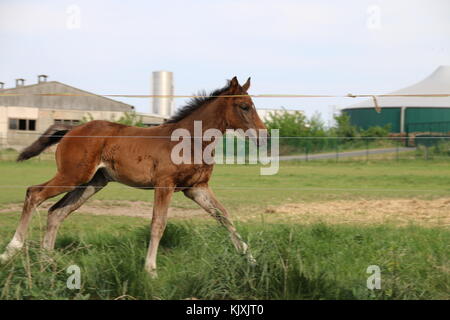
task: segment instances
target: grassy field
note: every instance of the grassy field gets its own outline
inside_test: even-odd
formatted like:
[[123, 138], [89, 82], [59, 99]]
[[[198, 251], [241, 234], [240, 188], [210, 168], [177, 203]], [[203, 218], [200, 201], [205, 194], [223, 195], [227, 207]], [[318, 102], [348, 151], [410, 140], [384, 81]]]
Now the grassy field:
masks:
[[[355, 201], [354, 211], [363, 210], [358, 204], [363, 201], [401, 199], [431, 201], [447, 197], [450, 193], [450, 167], [446, 161], [405, 160], [401, 161], [352, 162], [338, 163], [323, 161], [303, 163], [292, 162], [282, 163], [279, 174], [272, 176], [260, 176], [257, 166], [217, 166], [211, 183], [218, 197], [230, 210], [242, 235], [249, 243], [258, 262], [254, 268], [235, 252], [226, 233], [211, 220], [196, 216], [191, 219], [172, 219], [164, 236], [159, 255], [159, 279], [150, 280], [142, 270], [149, 236], [149, 219], [103, 215], [74, 214], [62, 225], [57, 242], [57, 249], [51, 257], [43, 258], [39, 250], [39, 243], [45, 223], [45, 210], [35, 215], [27, 248], [9, 264], [0, 267], [0, 299], [54, 299], [58, 298], [95, 299], [135, 298], [140, 299], [353, 299], [448, 299], [450, 290], [449, 277], [449, 253], [450, 233], [447, 225], [414, 223], [413, 219], [401, 225], [395, 223], [340, 223], [327, 220], [302, 223], [301, 215], [294, 223], [282, 214], [271, 214], [268, 207], [299, 203], [310, 204], [343, 201]], [[23, 163], [0, 162], [0, 185], [4, 188], [0, 194], [0, 251], [4, 247], [14, 232], [18, 219], [18, 212], [5, 210], [11, 203], [22, 202], [26, 186], [47, 181], [54, 173], [55, 169], [52, 161], [31, 161]], [[94, 198], [105, 200], [152, 201], [152, 192], [111, 184]], [[67, 267], [74, 263], [81, 268], [82, 285], [80, 290], [71, 290], [66, 287]], [[378, 265], [381, 270], [381, 290], [367, 290], [366, 281], [370, 274], [365, 272], [370, 265]], [[197, 207], [180, 193], [174, 197], [173, 206], [187, 210]]]
[[[278, 174], [271, 176], [260, 176], [258, 166], [250, 165], [218, 165], [215, 169], [211, 184], [217, 195], [229, 208], [236, 209], [249, 206], [263, 207], [269, 204], [276, 204], [297, 201], [314, 201], [332, 199], [343, 199], [409, 197], [430, 198], [450, 195], [450, 164], [446, 161], [406, 160], [404, 161], [345, 162], [321, 161], [299, 162], [282, 162]], [[54, 175], [56, 170], [52, 161], [32, 161], [18, 164], [14, 162], [0, 162], [0, 184], [4, 192], [0, 192], [0, 204], [23, 201], [26, 187], [47, 181]], [[111, 183], [97, 195], [95, 199], [112, 200], [152, 201], [152, 192], [130, 188], [116, 183]], [[172, 205], [181, 207], [196, 206], [177, 192]]]

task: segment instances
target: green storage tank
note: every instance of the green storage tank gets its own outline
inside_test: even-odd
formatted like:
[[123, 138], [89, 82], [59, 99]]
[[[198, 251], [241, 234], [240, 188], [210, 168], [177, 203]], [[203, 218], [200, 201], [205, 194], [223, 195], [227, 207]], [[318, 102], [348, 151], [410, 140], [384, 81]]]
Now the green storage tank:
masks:
[[[343, 109], [342, 111], [350, 116], [350, 120], [352, 124], [361, 128], [366, 129], [372, 126], [384, 126], [387, 124], [391, 124], [391, 132], [395, 133], [406, 132], [450, 132], [450, 96], [444, 96], [422, 97], [418, 96], [388, 97], [378, 97], [377, 102], [381, 108], [381, 112], [377, 113], [374, 107], [374, 103], [372, 99], [359, 103]], [[416, 84], [400, 90], [395, 91], [389, 94], [398, 95], [412, 95], [431, 94], [450, 95], [450, 66], [440, 66], [428, 77]]]

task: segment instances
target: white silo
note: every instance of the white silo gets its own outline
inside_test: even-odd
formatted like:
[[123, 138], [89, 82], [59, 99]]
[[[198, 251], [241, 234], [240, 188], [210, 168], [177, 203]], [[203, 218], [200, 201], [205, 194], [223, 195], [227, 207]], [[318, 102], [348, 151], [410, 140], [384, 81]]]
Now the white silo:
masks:
[[[153, 95], [158, 96], [173, 96], [173, 73], [168, 71], [154, 71], [152, 74], [152, 89]], [[153, 97], [152, 104], [152, 109], [153, 113], [166, 117], [170, 117], [172, 113], [173, 97]]]

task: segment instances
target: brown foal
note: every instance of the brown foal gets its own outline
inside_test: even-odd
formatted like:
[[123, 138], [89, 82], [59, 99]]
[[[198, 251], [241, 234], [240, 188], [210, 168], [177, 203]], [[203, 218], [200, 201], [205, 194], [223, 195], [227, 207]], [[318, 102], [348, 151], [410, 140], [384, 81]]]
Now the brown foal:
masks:
[[32, 213], [43, 201], [66, 192], [64, 197], [52, 206], [48, 212], [47, 228], [42, 245], [45, 250], [54, 249], [57, 230], [64, 219], [92, 196], [112, 181], [138, 188], [155, 189], [150, 243], [144, 269], [156, 277], [156, 259], [158, 246], [166, 225], [168, 208], [173, 192], [181, 191], [205, 210], [230, 232], [231, 240], [238, 251], [246, 255], [250, 262], [254, 262], [247, 245], [236, 231], [227, 211], [216, 198], [208, 185], [214, 164], [200, 164], [190, 163], [175, 164], [171, 159], [172, 149], [177, 142], [170, 139], [172, 132], [180, 128], [186, 129], [194, 136], [194, 121], [202, 121], [202, 132], [212, 128], [217, 129], [224, 133], [226, 129], [267, 129], [258, 116], [251, 98], [246, 94], [250, 84], [250, 78], [242, 87], [235, 77], [223, 88], [215, 91], [208, 97], [195, 98], [164, 124], [149, 128], [140, 128], [103, 121], [94, 121], [74, 127], [62, 125], [52, 125], [42, 136], [19, 155], [18, 161], [23, 161], [37, 155], [49, 146], [59, 142], [56, 152], [57, 173], [51, 180], [28, 188], [19, 224], [13, 238], [0, 258], [4, 263], [23, 247]]

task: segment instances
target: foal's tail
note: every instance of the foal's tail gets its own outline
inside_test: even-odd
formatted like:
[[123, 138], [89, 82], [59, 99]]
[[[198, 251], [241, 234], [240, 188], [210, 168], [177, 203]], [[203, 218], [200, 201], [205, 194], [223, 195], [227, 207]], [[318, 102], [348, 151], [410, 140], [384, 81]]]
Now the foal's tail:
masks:
[[54, 124], [47, 129], [38, 139], [20, 153], [17, 159], [18, 162], [23, 161], [38, 155], [42, 152], [48, 147], [53, 145], [59, 142], [66, 133], [73, 129], [74, 126], [65, 124]]

